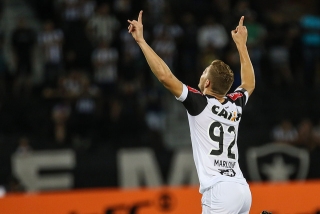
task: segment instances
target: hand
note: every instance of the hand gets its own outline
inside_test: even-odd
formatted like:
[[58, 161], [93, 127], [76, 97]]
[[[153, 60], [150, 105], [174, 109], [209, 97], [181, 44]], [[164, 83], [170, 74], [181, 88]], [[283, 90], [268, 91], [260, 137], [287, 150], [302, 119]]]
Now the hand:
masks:
[[240, 19], [239, 24], [236, 28], [236, 29], [231, 31], [231, 34], [233, 39], [237, 46], [241, 45], [245, 45], [247, 41], [248, 31], [247, 33], [247, 29], [244, 25], [243, 27], [244, 16], [243, 15]]
[[127, 21], [131, 24], [128, 27], [128, 31], [138, 43], [144, 41], [143, 33], [142, 16], [143, 11], [141, 10], [138, 17], [138, 21], [136, 20], [129, 20]]

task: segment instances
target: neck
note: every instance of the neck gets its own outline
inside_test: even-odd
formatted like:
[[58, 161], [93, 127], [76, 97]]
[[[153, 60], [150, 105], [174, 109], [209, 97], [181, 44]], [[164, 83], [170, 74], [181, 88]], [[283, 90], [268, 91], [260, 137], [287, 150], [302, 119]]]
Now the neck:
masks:
[[204, 90], [203, 94], [206, 95], [212, 96], [216, 98], [220, 103], [223, 103], [225, 99], [224, 96], [225, 95], [218, 94], [212, 91], [208, 90]]

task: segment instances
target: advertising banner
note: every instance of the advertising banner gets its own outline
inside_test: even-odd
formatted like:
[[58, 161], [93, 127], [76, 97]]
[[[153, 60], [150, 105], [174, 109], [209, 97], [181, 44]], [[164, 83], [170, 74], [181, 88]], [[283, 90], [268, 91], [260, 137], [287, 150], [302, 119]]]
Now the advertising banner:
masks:
[[[0, 213], [3, 214], [201, 214], [201, 196], [198, 191], [198, 187], [161, 187], [163, 188], [131, 189], [98, 189], [43, 193], [10, 194], [0, 199]], [[282, 183], [250, 183], [253, 199], [252, 208], [250, 213], [257, 214], [264, 210], [270, 211], [274, 214], [316, 214], [320, 209], [320, 181], [310, 181], [306, 182]]]
[[67, 192], [47, 193], [34, 194], [12, 195], [0, 199], [0, 213], [3, 214], [160, 214], [193, 213], [201, 213], [201, 196], [197, 188], [193, 187], [179, 188], [171, 188], [138, 189], [126, 190], [115, 189], [87, 190], [81, 191], [79, 190]]

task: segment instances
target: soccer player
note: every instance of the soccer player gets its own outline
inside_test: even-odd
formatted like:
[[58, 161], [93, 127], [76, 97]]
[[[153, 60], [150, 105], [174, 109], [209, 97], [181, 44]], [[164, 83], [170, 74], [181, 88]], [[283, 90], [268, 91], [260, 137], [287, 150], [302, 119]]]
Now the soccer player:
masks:
[[237, 134], [239, 124], [243, 110], [249, 98], [255, 87], [255, 80], [253, 67], [246, 47], [247, 35], [247, 29], [243, 25], [244, 17], [241, 17], [239, 24], [231, 33], [233, 39], [239, 52], [241, 64], [241, 84], [233, 93], [227, 94], [234, 80], [234, 76], [232, 70], [223, 61], [215, 60], [206, 68], [200, 78], [199, 85], [199, 91], [188, 86], [179, 81], [173, 74], [164, 62], [152, 49], [145, 41], [143, 35], [142, 12], [141, 10], [137, 20], [127, 20], [130, 24], [128, 30], [136, 41], [141, 49], [153, 73], [164, 86], [183, 104], [187, 111], [190, 129], [193, 152], [194, 159], [200, 183], [200, 193], [202, 193], [202, 214], [242, 214], [249, 213], [252, 199], [249, 187], [240, 169], [238, 162]]

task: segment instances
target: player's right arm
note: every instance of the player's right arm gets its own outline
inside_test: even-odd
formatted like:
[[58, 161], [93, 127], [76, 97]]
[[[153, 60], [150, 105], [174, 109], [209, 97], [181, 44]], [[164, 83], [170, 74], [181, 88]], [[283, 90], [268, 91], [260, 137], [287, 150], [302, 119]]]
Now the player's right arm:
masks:
[[239, 24], [235, 30], [231, 31], [232, 37], [235, 43], [238, 50], [240, 56], [241, 68], [241, 84], [239, 87], [244, 89], [249, 93], [247, 94], [251, 95], [255, 87], [255, 78], [254, 71], [246, 45], [248, 33], [246, 28], [243, 24], [244, 17], [242, 16], [239, 22]]
[[166, 64], [153, 50], [147, 43], [144, 39], [143, 34], [142, 15], [142, 11], [140, 11], [138, 18], [138, 20], [127, 20], [130, 24], [128, 28], [129, 31], [138, 44], [142, 51], [151, 69], [154, 74], [158, 79], [174, 96], [179, 97], [182, 93], [183, 89], [183, 85], [173, 74], [169, 68]]

